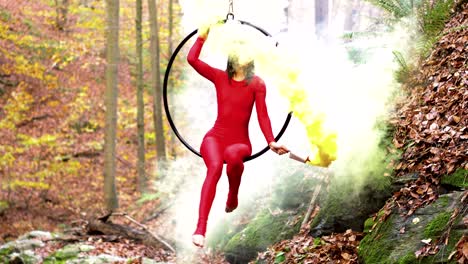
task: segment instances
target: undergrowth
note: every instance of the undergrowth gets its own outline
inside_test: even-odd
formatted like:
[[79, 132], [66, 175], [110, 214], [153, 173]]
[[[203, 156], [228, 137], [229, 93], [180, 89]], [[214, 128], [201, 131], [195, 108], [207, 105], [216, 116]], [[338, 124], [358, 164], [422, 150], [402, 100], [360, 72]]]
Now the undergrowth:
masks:
[[[383, 22], [388, 25], [389, 30], [392, 30], [397, 23], [408, 23], [404, 21], [416, 21], [416, 27], [412, 37], [414, 39], [413, 48], [410, 52], [405, 55], [402, 51], [395, 50], [393, 53], [396, 61], [399, 67], [395, 74], [395, 80], [401, 83], [409, 83], [418, 63], [428, 57], [434, 45], [440, 38], [446, 22], [450, 16], [456, 0], [366, 0], [387, 13], [388, 17]], [[411, 25], [405, 25], [409, 28], [415, 27]]]

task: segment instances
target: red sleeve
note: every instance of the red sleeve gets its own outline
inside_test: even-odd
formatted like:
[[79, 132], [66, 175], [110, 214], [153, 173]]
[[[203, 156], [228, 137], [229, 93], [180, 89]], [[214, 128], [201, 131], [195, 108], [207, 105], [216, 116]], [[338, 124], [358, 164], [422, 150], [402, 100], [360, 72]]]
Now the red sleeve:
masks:
[[215, 69], [199, 59], [199, 56], [205, 40], [199, 37], [191, 48], [188, 54], [187, 59], [188, 63], [201, 75], [209, 80], [213, 82], [215, 78], [216, 74], [216, 70]]
[[256, 84], [255, 93], [255, 102], [257, 115], [260, 127], [266, 139], [268, 144], [273, 141], [275, 141], [272, 130], [271, 123], [269, 118], [266, 104], [265, 100], [266, 96], [266, 88], [265, 83], [260, 78], [257, 85]]

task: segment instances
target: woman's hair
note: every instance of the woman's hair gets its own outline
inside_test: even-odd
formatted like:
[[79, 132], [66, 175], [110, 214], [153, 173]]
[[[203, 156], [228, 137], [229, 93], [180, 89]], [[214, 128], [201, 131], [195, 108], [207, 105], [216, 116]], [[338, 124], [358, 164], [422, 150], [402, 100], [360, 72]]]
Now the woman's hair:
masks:
[[[227, 68], [226, 70], [228, 75], [229, 80], [231, 80], [236, 72], [236, 68], [239, 67], [238, 57], [235, 55], [231, 55], [228, 57]], [[250, 60], [250, 61], [246, 63], [244, 67], [245, 73], [245, 79], [247, 80], [247, 84], [251, 82], [253, 78], [255, 70], [255, 65], [253, 60]]]

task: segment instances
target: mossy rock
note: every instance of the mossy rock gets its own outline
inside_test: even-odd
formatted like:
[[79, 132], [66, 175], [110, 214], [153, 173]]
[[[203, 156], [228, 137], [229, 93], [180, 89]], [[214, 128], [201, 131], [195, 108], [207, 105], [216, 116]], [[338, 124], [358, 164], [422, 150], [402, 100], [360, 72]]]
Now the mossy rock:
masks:
[[389, 180], [382, 178], [380, 183], [376, 180], [370, 181], [358, 192], [354, 191], [352, 182], [345, 181], [341, 182], [333, 182], [330, 188], [330, 192], [319, 213], [311, 224], [311, 229], [310, 236], [317, 237], [336, 233], [345, 232], [348, 228], [357, 231], [364, 231], [364, 222], [369, 216], [377, 211], [384, 205], [386, 200], [391, 196], [389, 189]]
[[248, 224], [238, 225], [233, 225], [227, 221], [223, 221], [217, 225], [212, 232], [209, 232], [207, 236], [207, 246], [216, 250], [222, 250], [222, 249], [232, 238], [234, 236], [242, 230]]
[[312, 197], [312, 194], [316, 185], [321, 183], [317, 179], [310, 177], [304, 177], [307, 167], [302, 170], [298, 170], [292, 174], [279, 177], [278, 182], [272, 189], [272, 199], [271, 206], [277, 208], [284, 210], [293, 210], [301, 206], [310, 202], [310, 197]]
[[443, 184], [450, 185], [456, 187], [466, 189], [468, 186], [468, 170], [459, 168], [455, 173], [448, 175], [443, 176], [441, 180], [442, 185]]
[[450, 219], [452, 212], [444, 212], [439, 214], [428, 224], [424, 230], [424, 237], [427, 238], [435, 239], [441, 235]]
[[37, 240], [30, 240], [26, 239], [24, 240], [19, 240], [10, 242], [0, 247], [0, 263], [21, 263], [28, 264], [39, 263], [43, 260], [39, 257], [34, 255], [33, 249], [39, 247], [43, 246], [42, 242]]
[[366, 220], [364, 223], [364, 228], [363, 232], [367, 234], [368, 233], [372, 231], [372, 228], [383, 215], [384, 214], [384, 210], [380, 210], [375, 217], [375, 221], [373, 216], [367, 219]]
[[27, 250], [27, 251], [12, 255], [9, 261], [5, 263], [15, 263], [32, 264], [41, 263], [42, 259], [38, 256], [34, 255], [34, 252], [30, 250]]
[[405, 218], [399, 215], [399, 212], [395, 209], [386, 221], [378, 223], [375, 229], [368, 233], [359, 244], [359, 256], [362, 263], [394, 264], [419, 263], [447, 263], [449, 254], [453, 251], [457, 242], [467, 230], [458, 228], [461, 225], [463, 216], [459, 215], [456, 219], [449, 235], [449, 241], [448, 245], [440, 245], [440, 249], [436, 255], [431, 256], [420, 259], [416, 259], [415, 252], [425, 245], [421, 240], [430, 239], [435, 242], [446, 229], [447, 224], [455, 208], [461, 207], [460, 200], [463, 192], [456, 192], [444, 195], [435, 202], [423, 208], [418, 209], [411, 217]]
[[0, 257], [3, 256], [7, 256], [12, 253], [14, 252], [15, 248], [13, 244], [13, 243], [9, 242], [11, 243], [8, 243], [0, 247]]
[[[308, 164], [302, 167], [294, 166], [294, 174], [289, 172], [293, 169], [283, 168], [275, 176], [271, 191], [272, 195], [265, 198], [254, 197], [242, 203], [248, 202], [250, 208], [264, 208], [267, 200], [268, 206], [271, 210], [290, 211], [295, 211], [305, 210], [309, 203], [315, 186], [319, 183], [317, 179], [306, 175], [311, 174], [313, 169]], [[207, 245], [211, 248], [219, 250], [223, 250], [231, 239], [240, 232], [246, 228], [249, 223], [245, 221], [223, 221], [207, 234]], [[251, 210], [243, 211], [235, 211], [236, 219], [252, 219], [256, 217], [261, 209]]]
[[87, 252], [95, 248], [92, 246], [80, 244], [72, 244], [64, 247], [58, 250], [54, 253], [45, 259], [44, 262], [45, 264], [60, 263], [68, 261], [77, 258], [81, 252]]
[[268, 210], [264, 210], [256, 216], [246, 228], [232, 237], [225, 247], [224, 252], [227, 260], [231, 263], [246, 263], [256, 257], [258, 252], [266, 250], [268, 246], [285, 239], [290, 238], [299, 231], [302, 217], [298, 216], [295, 212], [285, 211], [276, 215], [272, 215]]

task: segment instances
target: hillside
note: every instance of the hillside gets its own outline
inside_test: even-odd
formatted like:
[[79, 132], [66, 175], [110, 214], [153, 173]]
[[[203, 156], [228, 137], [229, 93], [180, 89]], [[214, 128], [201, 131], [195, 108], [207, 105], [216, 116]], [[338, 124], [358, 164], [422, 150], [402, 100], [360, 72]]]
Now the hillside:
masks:
[[[376, 218], [380, 221], [384, 221], [392, 213], [392, 209], [398, 208], [402, 219], [409, 217], [418, 209], [436, 201], [440, 195], [458, 188], [465, 190], [461, 202], [466, 205], [449, 219], [461, 216], [466, 229], [468, 219], [467, 208], [468, 191], [466, 189], [468, 178], [468, 118], [468, 3], [461, 1], [456, 6], [439, 39], [432, 48], [429, 56], [414, 69], [407, 69], [409, 77], [404, 84], [406, 95], [399, 105], [391, 121], [393, 128], [391, 136], [394, 147], [402, 152], [400, 160], [394, 164], [394, 173], [396, 178], [410, 176], [414, 179], [408, 182], [394, 194]], [[297, 235], [293, 239], [283, 241], [270, 247], [268, 251], [260, 254], [257, 260], [261, 263], [275, 263], [280, 260], [290, 263], [329, 263], [358, 263], [360, 259], [357, 248], [364, 234], [349, 230], [344, 233], [326, 236], [319, 239], [309, 236], [307, 232]], [[456, 243], [456, 252], [452, 257], [462, 263], [468, 261], [468, 241], [465, 233]], [[439, 243], [445, 243], [440, 239], [414, 253], [421, 257], [435, 254]], [[452, 228], [453, 220], [441, 228], [445, 230]], [[379, 254], [385, 254], [382, 248]]]

